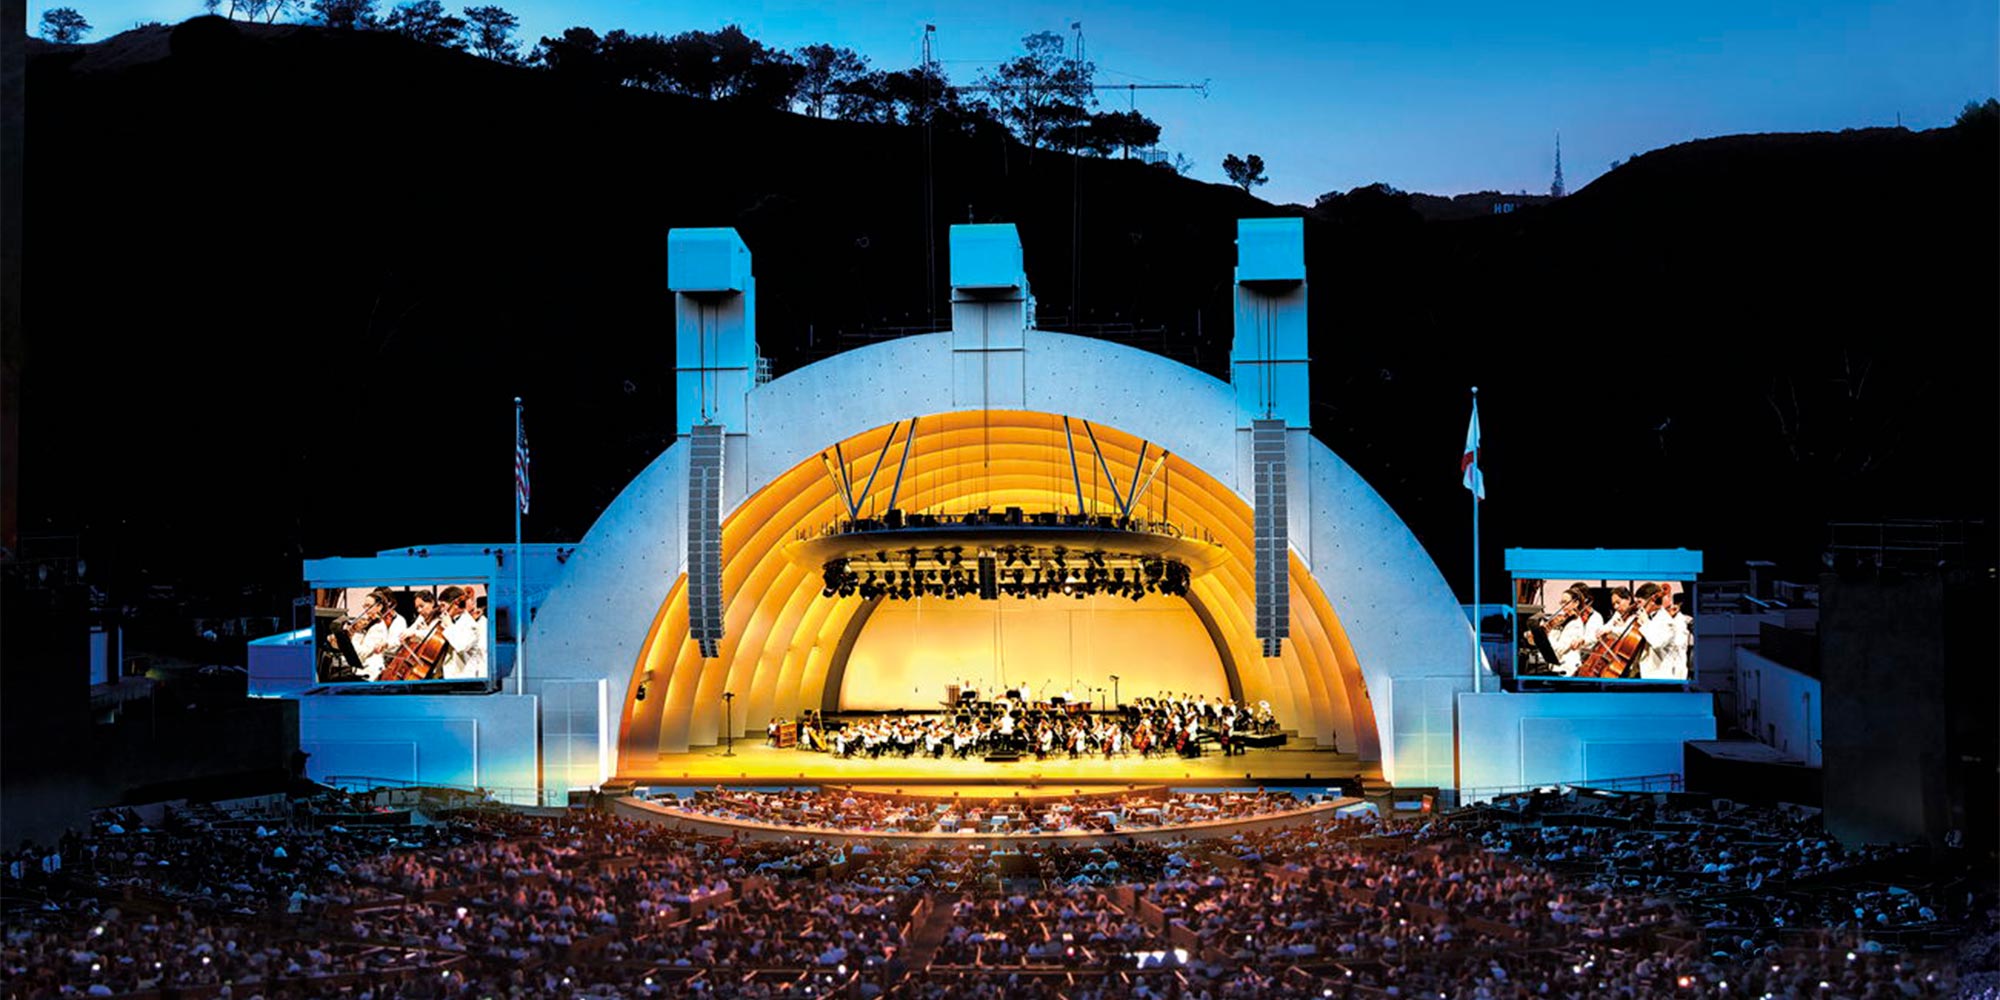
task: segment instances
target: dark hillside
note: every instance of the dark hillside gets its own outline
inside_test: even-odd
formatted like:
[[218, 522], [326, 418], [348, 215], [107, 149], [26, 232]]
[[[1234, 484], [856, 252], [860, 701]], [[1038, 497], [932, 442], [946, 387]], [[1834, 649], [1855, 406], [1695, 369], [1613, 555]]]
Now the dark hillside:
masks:
[[[847, 124], [567, 82], [384, 36], [196, 21], [65, 52], [38, 46], [28, 73], [21, 505], [23, 533], [88, 529], [124, 568], [286, 582], [300, 558], [430, 541], [499, 539], [509, 533], [509, 396], [526, 396], [538, 477], [531, 539], [572, 539], [672, 434], [671, 308], [664, 286], [664, 235], [671, 226], [735, 225], [756, 254], [760, 343], [783, 371], [867, 335], [942, 323], [945, 227], [968, 219], [1019, 224], [1045, 327], [1148, 331], [1140, 339], [1220, 375], [1226, 365], [1234, 218], [1298, 212], [1132, 162], [1086, 160], [941, 134], [934, 143], [936, 284], [927, 281], [923, 136], [912, 128]], [[1309, 220], [1319, 434], [1381, 488], [1458, 580], [1468, 528], [1455, 470], [1469, 384], [1483, 386], [1494, 545], [1703, 544], [1722, 556], [1811, 554], [1825, 514], [1990, 512], [1995, 498], [1995, 138], [1948, 131], [1730, 137], [1647, 153], [1563, 202], [1489, 218], [1426, 223], [1413, 213], [1357, 212]]]

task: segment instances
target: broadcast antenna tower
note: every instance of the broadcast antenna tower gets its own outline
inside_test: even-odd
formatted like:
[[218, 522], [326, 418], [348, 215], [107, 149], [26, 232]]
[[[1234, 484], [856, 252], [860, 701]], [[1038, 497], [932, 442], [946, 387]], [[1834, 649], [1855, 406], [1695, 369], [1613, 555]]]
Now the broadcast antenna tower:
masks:
[[1550, 190], [1551, 197], [1555, 199], [1564, 198], [1566, 191], [1561, 161], [1560, 132], [1556, 134], [1554, 175]]

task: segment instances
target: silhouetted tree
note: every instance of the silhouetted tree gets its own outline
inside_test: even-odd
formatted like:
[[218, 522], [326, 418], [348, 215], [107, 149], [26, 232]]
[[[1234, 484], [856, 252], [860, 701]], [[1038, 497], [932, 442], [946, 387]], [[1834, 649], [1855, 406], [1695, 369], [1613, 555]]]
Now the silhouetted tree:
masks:
[[1095, 64], [1068, 55], [1061, 35], [1044, 31], [1023, 37], [1025, 53], [980, 76], [979, 85], [987, 89], [992, 115], [1012, 130], [1016, 137], [1030, 146], [1074, 147], [1081, 134], [1077, 127], [1087, 118], [1089, 107], [1096, 102], [1091, 88]]
[[893, 72], [872, 72], [853, 82], [834, 100], [835, 114], [844, 120], [894, 124], [930, 124], [935, 128], [972, 137], [992, 134], [1007, 135], [1007, 129], [993, 118], [984, 102], [966, 101], [937, 67], [919, 67]]
[[804, 70], [785, 53], [767, 48], [732, 25], [715, 32], [689, 31], [667, 38], [654, 34], [635, 34], [617, 29], [606, 34], [598, 48], [610, 78], [624, 85], [703, 98], [775, 108], [788, 107]]
[[[693, 46], [674, 48], [675, 55], [689, 57], [687, 62], [676, 61], [676, 67], [689, 72], [689, 82], [706, 84], [708, 91], [704, 96], [721, 101], [778, 109], [789, 107], [805, 70], [785, 52], [769, 48], [749, 37], [735, 24], [713, 33], [690, 32], [673, 40], [692, 39]], [[707, 64], [705, 68], [699, 62], [693, 45], [706, 45]]]
[[1132, 148], [1146, 148], [1157, 144], [1161, 130], [1158, 124], [1135, 110], [1123, 112], [1104, 112], [1091, 115], [1083, 130], [1078, 147], [1107, 157], [1115, 150], [1120, 150], [1125, 158], [1129, 159]]
[[1955, 126], [1966, 128], [1993, 127], [2000, 124], [2000, 99], [1990, 98], [1983, 102], [1968, 101], [1955, 120]]
[[345, 29], [369, 29], [377, 26], [376, 0], [311, 0], [309, 20], [330, 28]]
[[412, 0], [397, 6], [382, 22], [387, 29], [427, 44], [453, 48], [462, 48], [467, 23], [462, 19], [447, 13], [439, 0]]
[[1245, 158], [1240, 158], [1234, 154], [1228, 154], [1222, 164], [1224, 172], [1230, 182], [1240, 187], [1247, 193], [1255, 186], [1265, 184], [1268, 179], [1264, 173], [1264, 164], [1259, 154], [1250, 154]]
[[883, 74], [878, 81], [881, 95], [886, 102], [889, 115], [887, 120], [916, 124], [932, 119], [937, 111], [951, 99], [952, 93], [944, 76], [933, 67], [914, 67], [909, 69]]
[[1416, 208], [1411, 195], [1386, 183], [1378, 183], [1354, 188], [1346, 193], [1329, 192], [1317, 197], [1311, 213], [1326, 221], [1337, 224], [1379, 230], [1418, 225], [1423, 222], [1423, 215]]
[[594, 30], [580, 25], [565, 30], [560, 38], [543, 37], [529, 56], [529, 61], [540, 64], [552, 71], [575, 78], [605, 79], [607, 75], [607, 60], [602, 49], [603, 41]]
[[58, 7], [46, 11], [41, 18], [41, 33], [48, 41], [58, 44], [76, 44], [93, 28], [78, 11], [69, 7]]
[[261, 20], [268, 24], [274, 23], [288, 11], [307, 9], [306, 0], [230, 0], [227, 17], [233, 19], [240, 14], [247, 20]]
[[519, 63], [518, 43], [511, 35], [518, 26], [518, 18], [501, 7], [486, 5], [464, 8], [463, 12], [470, 28], [471, 49], [475, 54], [504, 63]]
[[850, 49], [826, 44], [814, 44], [795, 49], [792, 57], [802, 70], [796, 96], [806, 113], [814, 117], [824, 117], [830, 105], [839, 117], [839, 98], [868, 75], [868, 60]]
[[666, 91], [670, 89], [667, 83], [668, 55], [666, 39], [656, 34], [634, 34], [621, 29], [615, 29], [605, 34], [597, 51], [603, 62], [605, 75], [611, 80], [622, 85], [657, 91]]
[[770, 108], [789, 108], [805, 69], [787, 54], [766, 47], [745, 35], [738, 26], [729, 26], [716, 32], [690, 31], [668, 38], [655, 34], [634, 34], [621, 29], [608, 32], [592, 49], [588, 29], [572, 29], [559, 41], [544, 38], [538, 56], [547, 64], [558, 68], [566, 57], [578, 69], [594, 56], [604, 78], [626, 86]]

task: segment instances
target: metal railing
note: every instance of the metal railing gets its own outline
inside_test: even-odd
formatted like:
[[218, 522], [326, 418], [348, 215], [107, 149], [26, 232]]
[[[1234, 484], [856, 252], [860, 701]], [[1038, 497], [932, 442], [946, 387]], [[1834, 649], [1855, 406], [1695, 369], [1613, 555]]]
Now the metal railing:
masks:
[[489, 786], [439, 781], [390, 778], [376, 776], [330, 775], [315, 779], [322, 784], [354, 792], [369, 792], [388, 789], [413, 789], [434, 788], [483, 795], [499, 804], [553, 807], [568, 806], [568, 789], [540, 789], [518, 786]]
[[1549, 782], [1512, 786], [1464, 787], [1455, 790], [1454, 807], [1488, 801], [1496, 798], [1548, 789], [1566, 792], [1573, 789], [1634, 792], [1678, 792], [1683, 790], [1684, 776], [1678, 773], [1662, 773], [1646, 775], [1583, 781]]

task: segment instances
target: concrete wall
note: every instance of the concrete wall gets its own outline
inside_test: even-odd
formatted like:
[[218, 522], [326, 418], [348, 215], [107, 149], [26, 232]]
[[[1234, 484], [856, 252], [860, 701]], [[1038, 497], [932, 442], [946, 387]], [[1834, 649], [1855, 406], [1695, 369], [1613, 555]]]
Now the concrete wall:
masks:
[[399, 695], [314, 696], [300, 699], [299, 748], [308, 754], [308, 777], [353, 776], [503, 789], [506, 801], [533, 803], [537, 784], [535, 741], [537, 698], [506, 695]]
[[1738, 726], [1758, 740], [1805, 766], [1817, 767], [1823, 762], [1821, 745], [1823, 701], [1820, 679], [1796, 671], [1747, 648], [1737, 651]]
[[1700, 692], [1610, 693], [1462, 693], [1457, 696], [1462, 789], [1487, 790], [1466, 801], [1479, 801], [1498, 790], [1683, 772], [1683, 742], [1715, 737], [1716, 727], [1709, 695]]
[[314, 685], [313, 661], [310, 628], [250, 641], [247, 645], [247, 690], [249, 695], [266, 697], [293, 695]]
[[550, 592], [529, 634], [528, 691], [536, 695], [550, 682], [587, 682], [603, 690], [603, 739], [596, 776], [585, 782], [583, 772], [571, 770], [571, 788], [591, 787], [609, 778], [614, 766], [617, 721], [629, 696], [631, 675], [655, 617], [685, 565], [686, 449], [672, 447], [647, 466], [606, 509], [570, 556], [562, 581]]
[[[1944, 615], [1945, 588], [1939, 576], [1871, 579], [1827, 576], [1821, 582], [1821, 667], [1826, 699], [1823, 807], [1828, 830], [1845, 843], [1939, 843], [1955, 823], [1947, 793], [1953, 769], [1948, 736], [1946, 635], [1950, 622]], [[1987, 604], [1962, 619], [1983, 636], [1990, 636], [1992, 607]], [[1993, 663], [1989, 644], [1978, 652], [1980, 669], [1991, 672]], [[1982, 706], [1990, 727], [1992, 701]], [[1982, 778], [1991, 785], [1991, 771]]]

